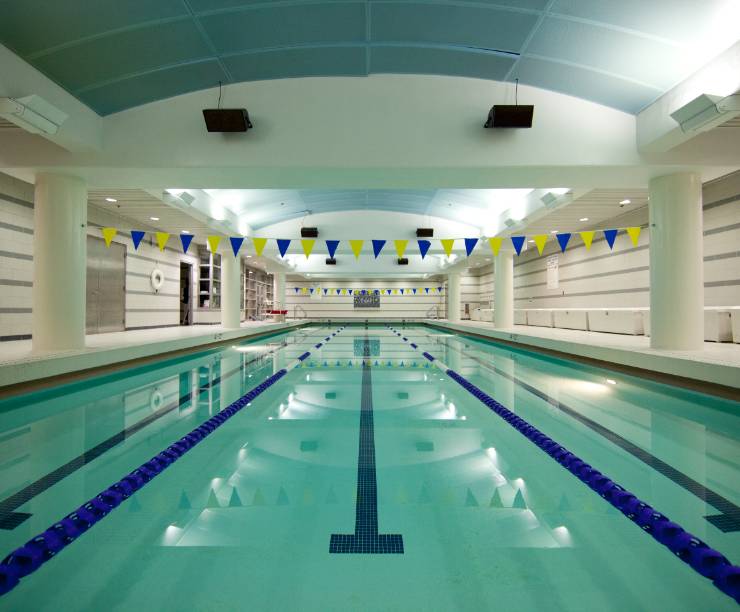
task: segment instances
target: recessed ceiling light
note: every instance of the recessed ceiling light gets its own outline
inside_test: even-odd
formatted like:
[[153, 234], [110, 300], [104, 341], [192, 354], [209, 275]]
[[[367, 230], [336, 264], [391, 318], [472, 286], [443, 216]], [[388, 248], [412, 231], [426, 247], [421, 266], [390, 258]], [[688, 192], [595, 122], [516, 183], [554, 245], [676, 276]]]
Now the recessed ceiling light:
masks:
[[631, 204], [631, 200], [629, 199], [625, 199], [621, 201], [620, 200], [620, 205], [626, 205]]
[[617, 384], [615, 380], [607, 378], [606, 381], [608, 384], [615, 385]]
[[117, 199], [111, 197], [107, 197], [104, 199], [108, 202], [114, 203], [117, 202]]
[[248, 258], [249, 258], [253, 257], [250, 255], [245, 256]]
[[556, 234], [559, 232], [556, 230], [551, 230], [550, 234], [551, 233], [552, 234]]
[[181, 233], [185, 234], [189, 234], [192, 233], [188, 230], [182, 230]]
[[531, 243], [534, 243], [534, 240], [530, 240], [527, 242]]
[[582, 217], [584, 218], [580, 218], [580, 222], [584, 222], [589, 220], [589, 218], [587, 217]]
[[150, 220], [154, 221], [158, 221], [161, 219], [158, 217], [150, 217]]

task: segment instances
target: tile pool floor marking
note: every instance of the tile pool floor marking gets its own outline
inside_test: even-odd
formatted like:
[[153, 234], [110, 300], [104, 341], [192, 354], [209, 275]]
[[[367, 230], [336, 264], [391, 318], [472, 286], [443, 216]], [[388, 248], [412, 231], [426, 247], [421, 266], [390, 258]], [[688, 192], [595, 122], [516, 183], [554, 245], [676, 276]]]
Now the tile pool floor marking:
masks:
[[[137, 432], [192, 400], [192, 391], [180, 397], [177, 401], [163, 407], [123, 430], [118, 432], [107, 439], [33, 482], [29, 485], [0, 502], [0, 529], [7, 530], [13, 530], [33, 515], [25, 512], [15, 512], [15, 510], [113, 448]], [[283, 344], [278, 347], [261, 354], [238, 367], [217, 377], [205, 384], [198, 387], [199, 392], [205, 391], [257, 361], [288, 346]]]
[[357, 490], [355, 532], [351, 534], [331, 534], [329, 553], [368, 554], [404, 554], [402, 534], [378, 534], [377, 487], [375, 460], [374, 429], [371, 369], [369, 364], [370, 352], [369, 339], [365, 335], [363, 350], [365, 359], [363, 361], [357, 480]]
[[740, 507], [721, 495], [703, 485], [652, 454], [598, 423], [581, 414], [576, 410], [523, 381], [476, 357], [444, 342], [440, 342], [446, 347], [459, 353], [518, 385], [556, 408], [572, 417], [643, 462], [687, 491], [719, 510], [722, 514], [705, 516], [706, 520], [725, 533], [740, 531]]

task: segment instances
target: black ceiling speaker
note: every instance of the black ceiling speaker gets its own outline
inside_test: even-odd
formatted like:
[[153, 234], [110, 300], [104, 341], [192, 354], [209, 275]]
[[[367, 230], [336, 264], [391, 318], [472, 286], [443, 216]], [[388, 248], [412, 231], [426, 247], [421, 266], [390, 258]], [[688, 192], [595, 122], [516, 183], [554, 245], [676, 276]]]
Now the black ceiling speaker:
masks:
[[408, 265], [409, 259], [404, 257], [405, 258], [398, 258], [398, 265]]
[[306, 238], [318, 238], [318, 229], [315, 227], [301, 227], [301, 237]]
[[418, 228], [416, 231], [416, 236], [419, 238], [429, 238], [433, 237], [434, 232], [433, 228]]
[[532, 126], [534, 105], [494, 105], [489, 112], [487, 120], [483, 127], [487, 128], [531, 128]]
[[232, 133], [233, 132], [244, 132], [253, 127], [246, 109], [204, 109], [203, 114], [208, 132]]
[[334, 258], [326, 258], [325, 260], [325, 264], [328, 265], [335, 265], [337, 264], [337, 260]]

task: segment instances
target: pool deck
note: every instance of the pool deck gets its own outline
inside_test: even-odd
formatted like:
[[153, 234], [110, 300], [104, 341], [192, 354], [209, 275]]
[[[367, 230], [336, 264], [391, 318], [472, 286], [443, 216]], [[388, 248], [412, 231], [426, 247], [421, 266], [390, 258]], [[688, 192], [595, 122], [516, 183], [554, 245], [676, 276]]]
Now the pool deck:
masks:
[[649, 337], [516, 325], [509, 328], [495, 329], [491, 323], [476, 321], [461, 321], [453, 323], [443, 319], [425, 321], [432, 325], [451, 330], [478, 335], [530, 347], [553, 351], [641, 370], [733, 388], [740, 389], [740, 344], [705, 342], [702, 351], [679, 351], [651, 349]]
[[32, 352], [31, 340], [12, 341], [0, 343], [0, 388], [71, 374], [127, 362], [155, 357], [164, 354], [187, 350], [223, 342], [246, 339], [253, 336], [290, 329], [305, 324], [306, 320], [282, 323], [262, 322], [244, 322], [239, 329], [226, 329], [220, 326], [208, 325], [199, 325], [138, 330], [87, 335], [85, 349], [51, 352]]

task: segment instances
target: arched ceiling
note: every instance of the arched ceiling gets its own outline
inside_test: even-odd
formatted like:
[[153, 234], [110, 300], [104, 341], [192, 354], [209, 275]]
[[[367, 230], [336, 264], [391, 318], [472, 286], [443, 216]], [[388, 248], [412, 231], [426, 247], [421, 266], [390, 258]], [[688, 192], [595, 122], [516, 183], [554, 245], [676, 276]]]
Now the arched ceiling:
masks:
[[634, 114], [736, 40], [740, 13], [738, 0], [484, 0], [457, 2], [438, 0], [94, 0], [0, 0], [0, 41], [102, 115], [223, 83], [307, 76], [361, 76], [380, 73], [440, 74], [519, 82], [576, 96]]

